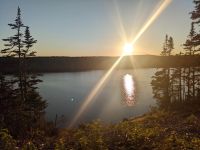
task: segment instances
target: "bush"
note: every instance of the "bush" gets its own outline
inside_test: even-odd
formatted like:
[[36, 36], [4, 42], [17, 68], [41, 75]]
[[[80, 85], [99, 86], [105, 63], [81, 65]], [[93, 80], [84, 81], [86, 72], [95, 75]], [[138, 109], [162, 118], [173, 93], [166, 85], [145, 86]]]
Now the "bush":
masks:
[[7, 129], [1, 129], [0, 132], [0, 149], [3, 150], [13, 150], [17, 149], [16, 142], [9, 133]]

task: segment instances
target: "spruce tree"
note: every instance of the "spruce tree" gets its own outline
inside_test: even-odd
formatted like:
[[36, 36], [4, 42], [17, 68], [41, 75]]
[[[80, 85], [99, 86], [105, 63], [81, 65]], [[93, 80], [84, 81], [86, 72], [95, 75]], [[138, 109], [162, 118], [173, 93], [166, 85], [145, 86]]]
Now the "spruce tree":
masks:
[[[184, 45], [185, 55], [189, 55], [191, 58], [194, 54], [195, 56], [196, 49], [196, 45], [194, 41], [195, 36], [196, 38], [197, 33], [195, 31], [194, 22], [192, 22], [191, 25], [191, 29], [187, 39], [186, 40], [185, 44], [182, 45]], [[186, 69], [185, 78], [186, 82], [187, 94], [187, 99], [190, 100], [193, 96], [194, 98], [194, 92], [192, 91], [196, 91], [194, 89], [194, 80], [195, 68], [193, 67], [188, 66]]]
[[[152, 77], [153, 79], [151, 83], [153, 89], [154, 99], [155, 97], [158, 101], [158, 104], [163, 108], [168, 108], [171, 102], [171, 83], [170, 81], [171, 77], [170, 72], [170, 68], [167, 67], [163, 68], [157, 69], [157, 71], [153, 77]], [[173, 39], [172, 37], [168, 37], [166, 34], [165, 39], [163, 46], [163, 50], [161, 52], [161, 56], [163, 56], [167, 57], [171, 55], [171, 52], [174, 48]]]
[[[194, 0], [193, 3], [195, 4], [195, 8], [193, 12], [192, 10], [191, 14], [190, 12], [191, 16], [192, 22], [198, 26], [200, 25], [200, 0]], [[198, 47], [194, 52], [195, 55], [197, 52], [197, 55], [200, 51], [200, 46], [199, 48], [200, 44], [200, 33], [196, 33], [192, 40], [193, 43], [192, 44], [197, 47]]]
[[21, 15], [21, 11], [19, 7], [18, 6], [17, 12], [17, 16], [14, 23], [7, 24], [11, 27], [11, 29], [16, 31], [16, 34], [5, 39], [2, 40], [9, 43], [3, 45], [7, 48], [1, 50], [1, 54], [2, 53], [8, 56], [16, 56], [20, 58], [22, 57], [22, 50], [21, 50], [23, 47], [22, 38], [23, 36], [22, 29], [24, 26], [22, 22]]
[[[28, 65], [27, 61], [28, 57], [35, 55], [36, 51], [31, 49], [37, 41], [31, 36], [30, 32], [29, 27], [24, 25], [21, 18], [21, 11], [18, 6], [17, 12], [17, 16], [14, 24], [8, 24], [11, 28], [11, 29], [16, 31], [16, 35], [3, 39], [3, 41], [7, 42], [4, 49], [0, 52], [6, 56], [13, 57], [18, 60], [18, 72], [15, 73], [15, 79], [13, 76], [12, 80], [16, 81], [9, 86], [15, 87], [14, 91], [15, 97], [9, 97], [14, 102], [18, 102], [14, 105], [10, 105], [12, 106], [8, 111], [14, 114], [8, 116], [9, 120], [5, 120], [4, 122], [10, 130], [15, 136], [20, 135], [29, 135], [26, 133], [33, 133], [31, 132], [34, 128], [38, 128], [38, 123], [43, 115], [46, 106], [46, 102], [42, 98], [36, 90], [38, 82], [41, 82], [37, 74], [32, 73], [27, 69]], [[3, 76], [2, 83], [7, 83], [6, 79]], [[8, 93], [8, 90], [3, 93]]]
[[4, 55], [12, 57], [18, 57], [18, 73], [15, 75], [17, 76], [19, 80], [19, 84], [21, 100], [24, 100], [23, 82], [22, 71], [22, 62], [23, 60], [21, 59], [23, 55], [22, 51], [23, 45], [22, 39], [23, 37], [22, 29], [24, 28], [24, 24], [22, 22], [21, 15], [21, 11], [19, 7], [18, 6], [17, 12], [17, 16], [14, 22], [14, 23], [7, 24], [12, 28], [10, 29], [15, 30], [16, 33], [12, 36], [9, 37], [5, 39], [1, 39], [7, 43], [3, 45], [6, 47], [5, 49], [1, 50], [1, 53]]
[[[194, 10], [190, 13], [191, 15], [192, 24], [191, 22], [191, 29], [188, 38], [184, 44], [186, 53], [188, 56], [188, 52], [190, 56], [194, 57], [200, 53], [200, 34], [199, 30], [198, 32], [195, 31], [195, 27], [198, 28], [199, 28], [200, 22], [200, 0], [194, 0], [193, 2], [195, 6]], [[194, 67], [188, 67], [188, 72], [187, 77], [189, 81], [188, 82], [187, 87], [189, 92], [191, 92], [187, 95], [189, 96], [188, 99], [198, 99], [198, 89], [200, 88], [198, 82], [199, 84], [200, 76], [200, 67], [196, 67], [192, 66]]]

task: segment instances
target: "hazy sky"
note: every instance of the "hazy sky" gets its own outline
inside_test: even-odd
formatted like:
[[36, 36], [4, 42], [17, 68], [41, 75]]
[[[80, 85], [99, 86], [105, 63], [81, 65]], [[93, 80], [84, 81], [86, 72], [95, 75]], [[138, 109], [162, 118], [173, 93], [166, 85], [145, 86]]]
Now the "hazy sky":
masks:
[[[20, 6], [22, 13], [23, 24], [30, 26], [31, 34], [39, 41], [34, 48], [38, 51], [37, 55], [44, 56], [107, 56], [118, 55], [120, 54], [124, 43], [121, 34], [120, 21], [125, 30], [127, 38], [131, 41], [162, 1], [163, 0], [0, 0], [0, 39], [5, 38], [14, 33], [7, 25], [8, 23], [12, 23], [16, 17], [17, 7]], [[144, 33], [134, 45], [135, 49], [134, 54], [159, 54], [162, 48], [162, 44], [166, 33], [174, 37], [175, 47], [177, 51], [181, 50], [180, 45], [184, 43], [190, 29], [190, 24], [191, 22], [189, 12], [192, 12], [194, 6], [192, 2], [194, 0], [173, 0], [172, 2], [162, 13], [156, 20]], [[3, 42], [0, 40], [0, 49], [3, 49]]]

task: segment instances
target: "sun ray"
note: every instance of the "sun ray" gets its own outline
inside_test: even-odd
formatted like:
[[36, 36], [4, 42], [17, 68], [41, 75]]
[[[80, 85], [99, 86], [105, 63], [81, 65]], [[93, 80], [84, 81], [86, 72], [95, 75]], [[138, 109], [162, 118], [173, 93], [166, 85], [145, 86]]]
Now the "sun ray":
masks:
[[124, 43], [127, 42], [127, 37], [124, 26], [120, 13], [118, 4], [117, 4], [116, 0], [113, 0], [113, 2], [115, 9], [117, 17], [119, 27], [119, 31], [118, 29], [121, 39], [122, 39]]
[[125, 55], [121, 55], [112, 66], [100, 80], [93, 89], [88, 96], [84, 101], [84, 102], [81, 106], [79, 110], [71, 122], [70, 121], [69, 127], [73, 127], [73, 126], [77, 121], [82, 114], [89, 105], [100, 90], [103, 86], [109, 77], [110, 75], [119, 63], [123, 57]]
[[[124, 51], [122, 54], [116, 61], [112, 66], [99, 81], [93, 89], [88, 96], [84, 101], [84, 102], [79, 109], [79, 110], [75, 116], [70, 123], [68, 127], [73, 127], [80, 117], [84, 112], [85, 110], [89, 105], [97, 94], [99, 93], [100, 89], [102, 89], [105, 84], [105, 83], [109, 77], [125, 55]], [[131, 43], [133, 46], [135, 43], [148, 28], [156, 19], [163, 11], [172, 1], [173, 0], [163, 0], [159, 7], [158, 8], [155, 12], [145, 24], [140, 30]], [[127, 43], [127, 39], [123, 24], [121, 18], [119, 11], [119, 10], [115, 1], [114, 2], [115, 6], [117, 11], [118, 19], [120, 27], [120, 31], [122, 38], [124, 41], [124, 43]]]
[[154, 14], [153, 12], [153, 14], [150, 18], [140, 30], [133, 40], [132, 42], [133, 46], [135, 43], [141, 36], [148, 28], [157, 18], [163, 11], [172, 1], [173, 0], [163, 0], [159, 7], [158, 8], [155, 12]]

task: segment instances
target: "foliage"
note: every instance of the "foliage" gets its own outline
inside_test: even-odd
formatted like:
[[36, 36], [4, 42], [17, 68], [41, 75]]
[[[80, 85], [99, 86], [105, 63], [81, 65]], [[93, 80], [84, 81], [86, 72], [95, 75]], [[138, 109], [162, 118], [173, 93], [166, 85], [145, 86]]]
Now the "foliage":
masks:
[[175, 111], [166, 111], [157, 109], [153, 109], [155, 110], [143, 116], [135, 119], [131, 119], [115, 124], [105, 124], [99, 121], [94, 121], [88, 124], [83, 124], [78, 127], [74, 129], [64, 129], [60, 131], [60, 134], [55, 144], [57, 149], [117, 149], [115, 150], [122, 149], [142, 150], [145, 149], [162, 149], [166, 150], [171, 149], [179, 150], [180, 149], [196, 149], [200, 148], [200, 137], [198, 133], [200, 132], [200, 120], [199, 111], [192, 115], [191, 116], [189, 111], [184, 113]]
[[4, 129], [3, 129], [1, 130], [0, 131], [0, 149], [5, 150], [13, 150], [17, 149], [16, 144], [16, 142], [9, 133], [8, 130]]
[[[189, 102], [196, 103], [196, 102], [200, 103], [199, 99], [200, 97], [200, 67], [198, 66], [188, 66], [190, 65], [183, 67], [180, 66], [172, 68], [163, 68], [158, 70], [152, 78], [153, 78], [152, 82], [151, 83], [153, 91], [154, 97], [155, 98], [157, 99], [159, 106], [165, 109], [173, 108], [177, 109], [173, 106], [178, 106], [183, 104], [187, 104]], [[195, 29], [195, 25], [199, 25], [200, 13], [199, 15], [200, 9], [200, 1], [198, 0], [194, 0], [195, 8], [195, 9], [191, 14], [191, 18], [193, 22], [191, 24], [191, 29], [189, 34], [186, 40], [185, 44], [183, 44], [184, 48], [184, 52], [180, 52], [180, 53], [176, 55], [186, 55], [195, 57], [195, 56], [199, 54], [200, 50], [199, 45], [200, 47], [200, 33], [196, 32]], [[165, 56], [169, 56], [171, 52], [174, 48], [173, 39], [170, 37], [169, 39], [167, 35], [166, 36], [163, 48], [161, 55]]]
[[88, 124], [80, 124], [77, 128], [67, 129], [60, 129], [58, 136], [54, 140], [54, 138], [48, 139], [43, 133], [39, 132], [35, 132], [35, 138], [28, 139], [24, 141], [18, 141], [14, 140], [7, 130], [3, 129], [0, 133], [1, 143], [0, 147], [5, 146], [2, 148], [13, 149], [18, 148], [26, 150], [29, 149], [52, 149], [61, 150], [70, 149], [74, 150], [79, 149], [114, 149], [118, 150], [125, 149], [139, 150], [162, 149], [164, 150], [173, 149], [177, 150], [182, 149], [191, 149], [198, 150], [200, 147], [200, 137], [198, 133], [200, 132], [200, 113], [197, 109], [192, 115], [189, 111], [184, 113], [177, 111], [166, 111], [158, 108], [154, 108], [151, 112], [140, 117], [134, 119], [130, 119], [120, 122], [116, 124], [105, 124], [98, 120], [92, 122]]
[[[12, 141], [18, 145], [23, 149], [37, 149], [35, 148], [47, 145], [50, 134], [55, 128], [48, 124], [44, 118], [44, 110], [46, 107], [46, 101], [42, 99], [37, 90], [37, 84], [42, 81], [39, 79], [37, 74], [31, 73], [27, 71], [28, 65], [27, 67], [26, 61], [27, 57], [33, 56], [36, 52], [31, 49], [36, 42], [36, 40], [31, 36], [30, 32], [29, 27], [24, 25], [21, 18], [21, 11], [18, 6], [17, 12], [17, 16], [14, 23], [8, 25], [17, 33], [2, 41], [8, 42], [5, 45], [5, 49], [0, 51], [8, 57], [15, 57], [17, 60], [18, 69], [14, 75], [8, 76], [1, 74], [0, 75], [0, 129], [7, 129], [9, 132], [2, 131], [3, 145], [5, 149], [13, 146]], [[25, 31], [24, 36], [22, 31], [25, 27]], [[49, 131], [45, 130], [49, 128]]]
[[198, 122], [198, 118], [193, 114], [192, 114], [186, 118], [185, 121], [186, 123], [191, 124], [196, 124]]
[[[171, 68], [167, 67], [168, 68], [163, 68], [157, 69], [157, 71], [153, 77], [152, 77], [153, 79], [151, 83], [153, 91], [154, 97], [155, 98], [158, 100], [158, 105], [163, 108], [168, 108], [168, 104], [169, 105], [171, 100], [170, 89], [171, 84], [170, 80]], [[170, 56], [174, 47], [173, 38], [171, 37], [168, 38], [168, 35], [166, 35], [164, 44], [163, 45], [163, 49], [161, 53], [162, 56]]]

